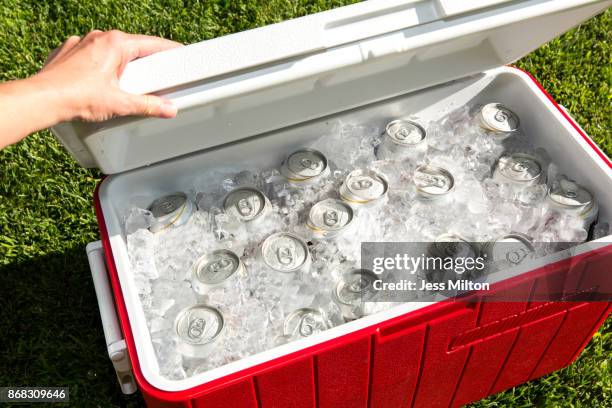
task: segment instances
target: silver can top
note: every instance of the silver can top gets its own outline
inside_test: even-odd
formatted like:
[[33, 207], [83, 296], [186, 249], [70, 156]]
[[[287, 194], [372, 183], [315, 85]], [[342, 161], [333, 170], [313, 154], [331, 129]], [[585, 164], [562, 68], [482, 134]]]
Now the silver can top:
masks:
[[487, 244], [486, 249], [488, 260], [493, 262], [502, 261], [506, 261], [513, 265], [517, 265], [533, 255], [534, 249], [531, 238], [523, 234], [517, 233], [509, 233], [511, 234], [504, 235]]
[[376, 295], [376, 291], [374, 288], [374, 282], [380, 278], [370, 270], [366, 269], [353, 269], [341, 278], [335, 288], [335, 296], [339, 302], [347, 305], [351, 305], [372, 299]]
[[593, 194], [585, 188], [574, 182], [566, 179], [562, 179], [558, 182], [553, 184], [549, 190], [548, 193], [549, 198], [555, 203], [563, 207], [566, 207], [570, 209], [578, 209], [590, 207], [593, 203]]
[[504, 155], [498, 160], [497, 168], [500, 174], [512, 181], [519, 182], [532, 182], [540, 178], [542, 174], [542, 167], [539, 161], [534, 157], [526, 154], [518, 153], [514, 153], [516, 154]]
[[176, 332], [180, 340], [186, 343], [194, 345], [204, 345], [209, 344], [218, 339], [224, 329], [225, 325], [222, 314], [215, 308], [203, 304], [199, 304], [187, 308], [180, 312], [176, 320]]
[[474, 247], [472, 244], [462, 237], [456, 234], [449, 233], [447, 234], [443, 234], [437, 237], [432, 244], [431, 251], [435, 256], [457, 258], [459, 257], [472, 258], [476, 256], [478, 251]]
[[268, 200], [262, 192], [254, 188], [248, 187], [240, 187], [231, 191], [226, 197], [224, 201], [224, 207], [227, 212], [230, 212], [238, 216], [238, 218], [245, 222], [248, 222], [258, 218], [263, 215], [267, 205]]
[[223, 249], [219, 250], [216, 250], [209, 254], [204, 255], [195, 263], [195, 276], [198, 281], [205, 285], [215, 286], [220, 284], [227, 280], [237, 272], [241, 266], [241, 262], [238, 256], [232, 251]]
[[177, 215], [185, 206], [187, 201], [187, 194], [180, 192], [175, 193], [161, 197], [157, 199], [149, 206], [148, 210], [152, 213], [155, 218], [159, 219], [168, 218], [172, 218], [173, 215]]
[[321, 332], [329, 328], [328, 322], [322, 312], [318, 310], [310, 308], [300, 308], [288, 315], [284, 321], [283, 330], [285, 336], [296, 338], [304, 338]]
[[353, 211], [351, 207], [340, 200], [331, 199], [327, 199], [314, 204], [309, 213], [308, 226], [314, 229], [326, 231], [338, 231], [348, 226], [353, 221]]
[[388, 187], [388, 183], [386, 179], [383, 175], [372, 170], [362, 169], [358, 169], [350, 172], [344, 183], [348, 193], [346, 196], [342, 195], [343, 200], [351, 202], [362, 203], [373, 201], [383, 197], [387, 193]]
[[387, 124], [386, 129], [386, 133], [390, 138], [395, 143], [407, 146], [413, 146], [419, 144], [424, 141], [426, 134], [425, 130], [422, 126], [415, 122], [407, 120], [396, 120]]
[[491, 103], [482, 107], [480, 113], [482, 125], [487, 129], [497, 132], [504, 133], [517, 131], [519, 124], [519, 118], [514, 112], [504, 105], [497, 103]]
[[428, 165], [424, 165], [419, 167], [415, 170], [414, 177], [414, 182], [418, 193], [428, 198], [434, 198], [443, 196], [450, 192], [454, 187], [455, 182], [454, 178], [450, 172], [442, 168]]
[[280, 168], [289, 174], [284, 174], [289, 180], [301, 181], [319, 176], [327, 170], [328, 164], [326, 157], [319, 151], [312, 149], [300, 149], [290, 154], [285, 161], [285, 166]]
[[305, 242], [297, 236], [293, 234], [284, 232], [280, 232], [271, 235], [263, 241], [261, 249], [263, 260], [269, 267], [277, 271], [287, 273], [297, 271], [307, 264], [309, 260], [309, 251]]

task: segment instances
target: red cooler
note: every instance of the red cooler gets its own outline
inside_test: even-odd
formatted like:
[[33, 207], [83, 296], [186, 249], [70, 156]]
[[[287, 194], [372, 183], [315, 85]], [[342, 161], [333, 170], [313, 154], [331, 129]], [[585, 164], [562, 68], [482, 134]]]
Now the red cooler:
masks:
[[100, 124], [64, 123], [52, 130], [83, 167], [97, 167], [107, 174], [93, 197], [102, 240], [87, 247], [109, 353], [124, 393], [141, 391], [149, 407], [234, 408], [320, 408], [442, 407], [463, 405], [565, 367], [579, 354], [610, 312], [612, 235], [544, 258], [539, 266], [511, 274], [499, 273], [489, 276], [494, 293], [581, 293], [580, 300], [488, 302], [475, 293], [468, 300], [406, 303], [182, 380], [171, 381], [159, 375], [156, 357], [130, 267], [122, 218], [134, 195], [150, 199], [190, 188], [196, 175], [202, 176], [229, 161], [262, 167], [277, 167], [287, 153], [327, 133], [336, 121], [383, 125], [410, 112], [426, 120], [462, 105], [498, 102], [512, 108], [520, 116], [522, 129], [568, 173], [593, 192], [600, 204], [599, 221], [612, 222], [612, 163], [529, 74], [506, 65], [612, 5], [611, 1], [563, 0], [508, 1], [390, 0], [365, 2], [195, 44], [146, 57], [128, 64], [120, 86], [132, 93], [156, 93], [171, 99], [180, 111], [175, 119], [121, 118]]

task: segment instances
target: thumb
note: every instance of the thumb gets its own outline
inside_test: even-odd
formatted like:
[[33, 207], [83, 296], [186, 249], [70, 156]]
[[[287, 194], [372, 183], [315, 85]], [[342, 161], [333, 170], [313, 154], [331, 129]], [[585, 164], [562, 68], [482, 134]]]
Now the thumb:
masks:
[[128, 115], [143, 116], [165, 118], [172, 118], [176, 116], [177, 112], [177, 108], [173, 105], [171, 101], [154, 95], [136, 95], [122, 92], [121, 98], [125, 100], [124, 109], [122, 109], [121, 115]]

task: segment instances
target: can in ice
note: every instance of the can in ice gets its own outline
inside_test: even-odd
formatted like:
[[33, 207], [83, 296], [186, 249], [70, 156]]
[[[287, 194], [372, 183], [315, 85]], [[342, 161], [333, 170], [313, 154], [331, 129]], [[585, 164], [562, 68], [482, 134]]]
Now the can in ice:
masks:
[[592, 193], [584, 187], [568, 179], [562, 179], [552, 184], [548, 191], [547, 197], [547, 201], [549, 205], [563, 213], [574, 214], [578, 214], [584, 221], [585, 228], [588, 232], [592, 223], [596, 220], [598, 213], [598, 205]]
[[158, 198], [150, 205], [148, 209], [152, 214], [155, 220], [149, 228], [151, 232], [159, 232], [166, 229], [180, 226], [186, 223], [192, 215], [193, 209], [193, 204], [188, 198], [186, 194], [182, 192], [178, 192]]
[[179, 341], [179, 351], [185, 356], [193, 358], [204, 358], [213, 350], [215, 345], [221, 338], [225, 328], [225, 321], [220, 311], [210, 306], [202, 304], [197, 304], [182, 310], [178, 315], [175, 322], [175, 328]]
[[535, 251], [532, 238], [524, 234], [514, 232], [499, 237], [483, 245], [482, 252], [488, 263], [496, 264], [501, 262], [510, 267], [518, 265], [524, 261], [533, 258]]
[[419, 124], [415, 122], [407, 120], [395, 120], [387, 124], [385, 133], [382, 142], [377, 151], [377, 157], [380, 159], [412, 159], [416, 161], [423, 158], [427, 150], [426, 135], [425, 129]]
[[285, 232], [279, 232], [268, 236], [262, 243], [260, 249], [260, 256], [264, 264], [275, 271], [288, 274], [309, 270], [311, 262], [309, 250], [307, 244], [299, 237], [291, 233]]
[[483, 106], [477, 116], [479, 126], [487, 133], [500, 138], [504, 138], [513, 134], [517, 131], [520, 123], [519, 118], [514, 112], [507, 107], [499, 103], [490, 103]]
[[[433, 263], [430, 268], [426, 269], [425, 273], [428, 280], [436, 282], [450, 280], [458, 279], [465, 276], [478, 274], [482, 271], [476, 271], [476, 258], [480, 256], [481, 252], [479, 246], [475, 243], [470, 242], [459, 234], [451, 233], [446, 233], [437, 237], [430, 245], [428, 249], [428, 255], [441, 260]], [[473, 268], [458, 268], [456, 264], [452, 263], [449, 269], [445, 262], [448, 258], [457, 259], [461, 258], [466, 259], [474, 259]]]
[[205, 295], [206, 291], [212, 288], [226, 287], [236, 281], [239, 277], [245, 273], [246, 269], [244, 265], [236, 253], [225, 249], [220, 249], [204, 255], [197, 260], [194, 266], [192, 285], [195, 292], [201, 295]]
[[538, 159], [530, 155], [521, 153], [505, 154], [500, 157], [493, 173], [493, 179], [502, 182], [508, 182], [520, 186], [529, 186], [537, 184], [543, 180], [543, 170], [542, 165]]
[[313, 205], [309, 213], [306, 225], [309, 229], [313, 231], [314, 236], [322, 239], [335, 237], [347, 230], [352, 224], [354, 214], [352, 208], [347, 204], [340, 200], [332, 199], [326, 199]]
[[281, 174], [287, 178], [291, 183], [298, 184], [311, 184], [330, 174], [327, 158], [320, 152], [316, 150], [304, 148], [291, 153], [283, 162], [280, 169]]
[[343, 316], [346, 321], [354, 320], [364, 316], [364, 312], [365, 302], [372, 301], [377, 292], [374, 288], [374, 282], [380, 279], [373, 271], [366, 269], [353, 269], [342, 276], [336, 285], [332, 293], [332, 297], [340, 309]]
[[283, 326], [283, 333], [286, 338], [292, 339], [296, 339], [308, 337], [326, 330], [331, 327], [331, 326], [323, 312], [317, 309], [309, 308], [301, 308], [294, 311], [286, 317]]
[[413, 178], [416, 190], [419, 198], [425, 201], [430, 201], [444, 199], [448, 199], [455, 185], [455, 181], [453, 175], [447, 170], [443, 168], [429, 165], [422, 165], [415, 170]]
[[271, 206], [270, 202], [263, 192], [251, 187], [238, 187], [227, 194], [224, 200], [224, 208], [226, 212], [232, 214], [243, 222], [251, 222], [262, 219], [270, 210]]
[[350, 172], [341, 187], [339, 191], [341, 199], [346, 202], [352, 204], [367, 204], [377, 202], [387, 196], [388, 184], [386, 177], [380, 173], [367, 169], [358, 169]]
[[463, 237], [457, 234], [451, 233], [447, 233], [441, 235], [436, 238], [430, 247], [430, 254], [434, 256], [447, 257], [465, 257], [463, 258], [471, 257], [475, 257], [480, 253], [480, 249], [475, 244], [468, 241]]

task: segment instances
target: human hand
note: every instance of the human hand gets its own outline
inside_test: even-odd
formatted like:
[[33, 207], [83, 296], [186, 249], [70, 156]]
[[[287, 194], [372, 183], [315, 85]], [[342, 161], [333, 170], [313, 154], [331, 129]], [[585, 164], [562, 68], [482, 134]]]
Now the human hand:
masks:
[[30, 80], [42, 87], [51, 88], [60, 95], [59, 102], [54, 104], [57, 110], [57, 121], [80, 120], [91, 122], [104, 121], [116, 116], [137, 115], [170, 118], [174, 117], [177, 111], [170, 101], [154, 95], [136, 95], [123, 92], [119, 87], [119, 79], [127, 63], [137, 58], [180, 46], [180, 43], [151, 36], [128, 34], [116, 30], [105, 32], [95, 30], [82, 38], [75, 36], [71, 37], [50, 54], [43, 68]]

